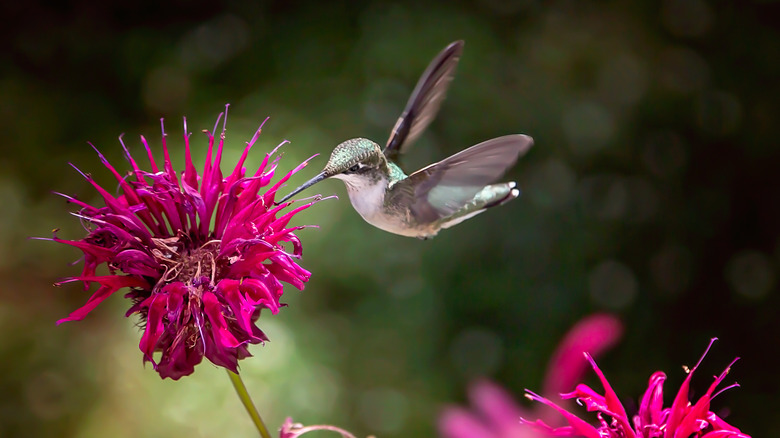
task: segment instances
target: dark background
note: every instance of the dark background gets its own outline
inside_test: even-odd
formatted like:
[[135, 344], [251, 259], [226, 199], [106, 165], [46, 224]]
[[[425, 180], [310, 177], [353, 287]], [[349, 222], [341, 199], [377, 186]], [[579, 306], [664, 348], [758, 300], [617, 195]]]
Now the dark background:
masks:
[[641, 395], [653, 370], [668, 372], [667, 404], [684, 377], [680, 365], [693, 365], [713, 335], [720, 338], [693, 383], [699, 396], [733, 356], [742, 356], [729, 377], [743, 386], [716, 397], [712, 409], [752, 436], [780, 436], [775, 416], [778, 392], [778, 234], [780, 45], [777, 2], [680, 0], [630, 2], [487, 0], [413, 4], [329, 2], [262, 3], [152, 2], [3, 3], [0, 60], [0, 301], [0, 436], [52, 437], [252, 436], [251, 426], [222, 372], [206, 363], [180, 382], [162, 381], [140, 358], [136, 321], [121, 317], [128, 305], [117, 293], [81, 323], [53, 324], [88, 298], [77, 286], [51, 288], [56, 279], [77, 273], [75, 249], [28, 239], [61, 227], [60, 237], [78, 239], [83, 235], [68, 206], [52, 190], [94, 198], [94, 192], [67, 163], [72, 162], [111, 188], [110, 177], [86, 142], [91, 141], [121, 169], [126, 169], [116, 138], [121, 132], [136, 155], [142, 151], [137, 135], [145, 135], [159, 151], [159, 117], [164, 117], [175, 159], [180, 160], [181, 116], [186, 115], [199, 152], [223, 104], [230, 103], [227, 162], [234, 161], [258, 124], [270, 115], [248, 168], [284, 138], [291, 140], [280, 167], [287, 170], [314, 153], [324, 154], [288, 184], [288, 190], [315, 174], [335, 144], [362, 135], [382, 144], [424, 67], [441, 48], [457, 38], [467, 41], [458, 72], [439, 116], [403, 163], [410, 171], [488, 138], [511, 133], [529, 133], [537, 144], [509, 174], [524, 189], [522, 198], [424, 241], [394, 236], [370, 227], [351, 209], [342, 182], [326, 181], [308, 193], [339, 194], [295, 219], [321, 228], [300, 231], [305, 247], [303, 266], [315, 273], [305, 291], [284, 294], [289, 307], [260, 321], [272, 340], [241, 365], [244, 376], [270, 427], [277, 428], [288, 414], [303, 423], [335, 423], [363, 436], [434, 436], [436, 417], [443, 404], [464, 402], [466, 385], [476, 376], [488, 375], [519, 396], [524, 388], [540, 388], [548, 358], [563, 333], [584, 315], [605, 310], [619, 315], [625, 325], [625, 338], [599, 362], [629, 410]]

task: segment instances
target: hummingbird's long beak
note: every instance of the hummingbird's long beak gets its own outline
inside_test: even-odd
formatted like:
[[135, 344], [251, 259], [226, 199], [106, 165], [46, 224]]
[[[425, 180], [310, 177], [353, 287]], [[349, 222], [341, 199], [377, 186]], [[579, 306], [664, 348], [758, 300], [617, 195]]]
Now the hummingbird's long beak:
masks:
[[275, 203], [277, 205], [282, 203], [298, 193], [319, 182], [325, 179], [327, 174], [323, 171], [294, 190]]

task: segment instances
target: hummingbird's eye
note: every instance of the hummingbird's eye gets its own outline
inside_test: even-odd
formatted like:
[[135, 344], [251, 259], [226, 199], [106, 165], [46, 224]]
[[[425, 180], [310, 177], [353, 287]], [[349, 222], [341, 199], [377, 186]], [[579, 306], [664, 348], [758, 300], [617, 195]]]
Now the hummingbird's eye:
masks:
[[348, 169], [351, 172], [357, 172], [360, 168], [360, 164], [356, 164], [354, 165]]

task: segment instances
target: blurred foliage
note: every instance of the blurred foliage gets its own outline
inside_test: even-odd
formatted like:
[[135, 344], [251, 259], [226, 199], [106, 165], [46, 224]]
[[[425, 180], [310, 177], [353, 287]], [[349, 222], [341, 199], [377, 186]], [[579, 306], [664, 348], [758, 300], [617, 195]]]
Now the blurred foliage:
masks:
[[342, 196], [308, 211], [298, 219], [321, 227], [300, 232], [305, 246], [303, 265], [315, 274], [305, 291], [286, 293], [287, 308], [260, 321], [272, 340], [241, 365], [248, 384], [270, 427], [278, 427], [287, 415], [307, 424], [327, 421], [364, 436], [432, 436], [441, 405], [462, 402], [467, 382], [479, 374], [492, 377], [519, 395], [525, 387], [538, 389], [550, 354], [559, 338], [578, 318], [596, 311], [615, 311], [626, 324], [626, 338], [600, 362], [619, 394], [640, 394], [653, 370], [666, 370], [674, 387], [685, 377], [679, 366], [694, 363], [712, 336], [721, 337], [694, 386], [701, 392], [733, 356], [742, 356], [730, 376], [743, 386], [718, 397], [713, 408], [752, 436], [780, 436], [773, 408], [780, 393], [777, 297], [780, 152], [774, 131], [780, 119], [780, 60], [776, 2], [681, 0], [627, 2], [496, 0], [403, 4], [384, 2], [97, 2], [88, 0], [74, 3], [4, 2], [0, 67], [0, 130], [3, 134], [0, 168], [0, 330], [0, 437], [50, 437], [252, 436], [251, 427], [223, 372], [205, 363], [181, 382], [161, 381], [151, 368], [142, 366], [136, 321], [121, 317], [128, 304], [117, 295], [80, 323], [53, 324], [87, 299], [77, 286], [52, 289], [52, 281], [75, 273], [76, 250], [26, 238], [46, 235], [55, 227], [65, 239], [82, 237], [79, 224], [53, 190], [89, 198], [96, 194], [66, 163], [71, 162], [105, 184], [111, 180], [86, 142], [90, 141], [122, 168], [118, 134], [137, 152], [142, 134], [159, 148], [159, 117], [163, 117], [174, 150], [184, 114], [196, 139], [229, 101], [228, 141], [234, 157], [265, 116], [271, 116], [248, 168], [283, 139], [290, 139], [281, 167], [290, 168], [313, 153], [325, 154], [287, 185], [290, 189], [314, 174], [337, 142], [361, 135], [383, 142], [427, 62], [450, 41], [464, 38], [467, 47], [441, 114], [403, 162], [409, 171], [491, 137], [519, 132], [534, 136], [537, 146], [510, 172], [524, 190], [522, 198], [423, 242], [387, 234], [366, 225], [350, 207], [341, 182], [322, 182], [316, 192]]

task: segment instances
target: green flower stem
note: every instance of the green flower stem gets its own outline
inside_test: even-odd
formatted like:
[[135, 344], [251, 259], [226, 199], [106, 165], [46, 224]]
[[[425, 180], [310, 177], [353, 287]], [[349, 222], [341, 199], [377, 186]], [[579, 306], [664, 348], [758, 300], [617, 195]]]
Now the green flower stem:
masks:
[[260, 434], [262, 438], [271, 438], [271, 437], [251, 398], [243, 381], [239, 375], [229, 370], [227, 370], [230, 379], [236, 391], [238, 396], [248, 413]]

